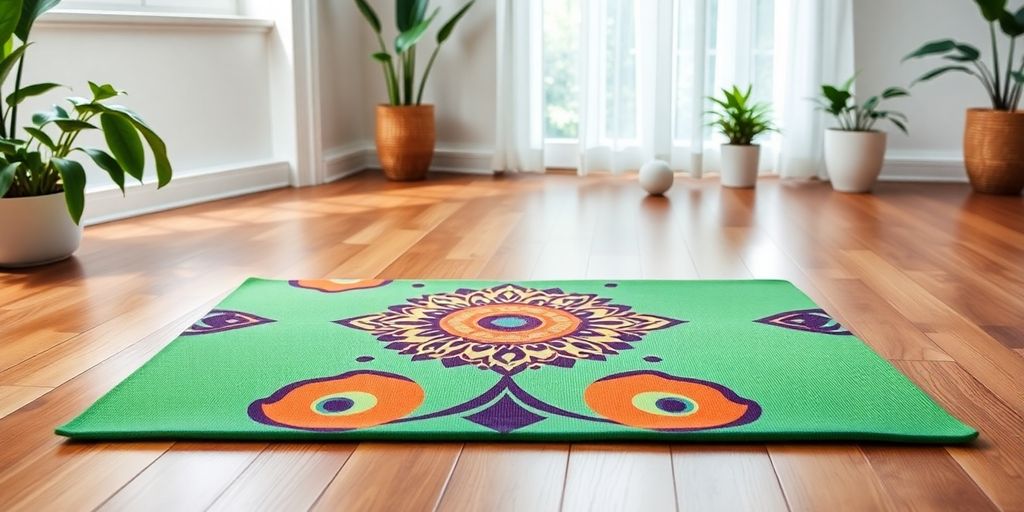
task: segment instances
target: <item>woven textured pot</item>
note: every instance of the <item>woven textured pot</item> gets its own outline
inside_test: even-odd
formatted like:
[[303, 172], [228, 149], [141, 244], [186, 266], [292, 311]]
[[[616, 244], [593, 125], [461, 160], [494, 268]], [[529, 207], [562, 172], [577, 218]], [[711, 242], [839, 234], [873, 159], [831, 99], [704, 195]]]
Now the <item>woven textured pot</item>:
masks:
[[968, 109], [964, 139], [964, 152], [965, 164], [970, 182], [975, 191], [988, 194], [1019, 195], [1024, 187], [1024, 112], [1008, 112], [985, 109]]
[[435, 138], [435, 128], [434, 109], [433, 105], [405, 106], [378, 105], [376, 111], [376, 144], [380, 165], [387, 178], [394, 181], [413, 181], [425, 179], [430, 166], [434, 152]]

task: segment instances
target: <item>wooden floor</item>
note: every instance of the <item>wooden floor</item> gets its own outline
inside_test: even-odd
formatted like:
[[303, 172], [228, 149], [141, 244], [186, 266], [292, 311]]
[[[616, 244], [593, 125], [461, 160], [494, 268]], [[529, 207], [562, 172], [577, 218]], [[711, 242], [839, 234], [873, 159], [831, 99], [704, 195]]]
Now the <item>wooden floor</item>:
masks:
[[[952, 510], [1024, 510], [1024, 199], [972, 196], [965, 185], [884, 184], [869, 196], [836, 195], [823, 184], [762, 181], [757, 191], [721, 190], [716, 181], [684, 182], [665, 199], [644, 197], [630, 178], [553, 176], [474, 177], [441, 175], [421, 184], [397, 185], [368, 173], [320, 188], [280, 190], [91, 227], [76, 258], [41, 269], [0, 274], [0, 510], [447, 510]], [[143, 363], [249, 275], [276, 277], [494, 278], [499, 279], [638, 278], [781, 278], [791, 280], [961, 419], [982, 431], [975, 445], [949, 448], [857, 444], [688, 445], [339, 444], [326, 445], [171, 442], [75, 444], [53, 435], [54, 427], [74, 416]]]

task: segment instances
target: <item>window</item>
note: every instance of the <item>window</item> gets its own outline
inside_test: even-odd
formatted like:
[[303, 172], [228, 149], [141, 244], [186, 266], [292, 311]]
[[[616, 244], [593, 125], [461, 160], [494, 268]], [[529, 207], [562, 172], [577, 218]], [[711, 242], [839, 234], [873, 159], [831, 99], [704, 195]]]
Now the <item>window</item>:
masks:
[[244, 0], [63, 0], [58, 7], [64, 9], [111, 11], [150, 12], [202, 14], [231, 15], [236, 15], [241, 12], [240, 3]]
[[[652, 76], [650, 65], [670, 67], [671, 108], [665, 100], [658, 103], [658, 109], [669, 109], [671, 117], [671, 138], [676, 146], [687, 145], [694, 135], [701, 134], [706, 140], [712, 133], [703, 125], [701, 113], [709, 108], [705, 97], [733, 84], [743, 87], [752, 83], [756, 102], [771, 102], [776, 93], [774, 57], [776, 0], [673, 0], [671, 15], [670, 57], [652, 65], [651, 46], [641, 44], [659, 22], [651, 16], [654, 0], [602, 0], [591, 3], [580, 0], [543, 0], [543, 44], [544, 135], [548, 141], [570, 142], [580, 137], [581, 83], [590, 86], [589, 93], [601, 99], [598, 103], [588, 102], [589, 115], [600, 119], [600, 139], [620, 141], [642, 138], [640, 125], [643, 120], [641, 93], [645, 76]], [[703, 48], [697, 48], [697, 33], [704, 33]], [[601, 52], [601, 59], [596, 61], [586, 52]], [[693, 87], [698, 74], [703, 75], [701, 87]], [[579, 76], [587, 64], [599, 68], [586, 70], [586, 76]], [[702, 9], [703, 19], [697, 20], [698, 9]], [[703, 69], [698, 68], [697, 59], [702, 61]]]

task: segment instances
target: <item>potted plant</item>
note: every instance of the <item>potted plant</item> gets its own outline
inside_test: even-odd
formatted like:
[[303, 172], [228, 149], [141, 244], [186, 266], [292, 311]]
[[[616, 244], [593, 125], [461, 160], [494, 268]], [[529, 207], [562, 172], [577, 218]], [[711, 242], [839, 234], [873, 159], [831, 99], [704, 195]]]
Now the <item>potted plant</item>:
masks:
[[[1012, 14], [1007, 8], [1007, 0], [975, 0], [984, 19], [988, 22], [992, 55], [992, 68], [988, 67], [981, 59], [981, 52], [973, 46], [950, 39], [929, 42], [903, 59], [942, 56], [948, 63], [921, 76], [916, 82], [927, 81], [950, 72], [966, 73], [975, 77], [981, 82], [991, 100], [991, 108], [970, 108], [967, 112], [964, 139], [964, 162], [970, 182], [974, 190], [981, 193], [1019, 195], [1024, 186], [1024, 113], [1018, 111], [1024, 85], [1024, 58], [1017, 62], [1015, 52], [1016, 41], [1024, 32], [1024, 7]], [[1008, 55], [1004, 68], [1000, 58], [996, 24], [1008, 40]]]
[[874, 128], [879, 120], [888, 120], [906, 134], [906, 115], [898, 112], [879, 109], [883, 100], [909, 95], [906, 90], [896, 87], [890, 87], [877, 96], [872, 96], [859, 106], [851, 90], [855, 80], [855, 76], [841, 86], [823, 85], [821, 97], [815, 99], [819, 109], [834, 117], [839, 126], [825, 130], [825, 162], [833, 190], [850, 193], [866, 193], [870, 191], [882, 170], [886, 150], [887, 134]]
[[721, 98], [709, 97], [717, 108], [708, 112], [713, 118], [710, 124], [730, 141], [721, 146], [721, 182], [723, 186], [734, 188], [751, 188], [755, 186], [759, 168], [760, 146], [753, 142], [759, 135], [777, 130], [771, 120], [770, 108], [767, 104], [751, 102], [752, 87], [748, 87], [745, 92], [734, 86], [730, 89], [723, 89]]
[[389, 50], [382, 35], [382, 25], [376, 13], [365, 0], [355, 0], [356, 5], [376, 35], [379, 47], [372, 57], [382, 65], [389, 102], [376, 107], [376, 145], [381, 168], [388, 179], [399, 181], [412, 181], [425, 179], [433, 156], [435, 141], [435, 128], [434, 107], [422, 103], [425, 86], [442, 44], [449, 38], [456, 25], [473, 4], [472, 0], [463, 6], [436, 34], [436, 45], [417, 85], [416, 74], [417, 70], [416, 57], [417, 46], [438, 14], [439, 8], [427, 15], [429, 0], [396, 0], [395, 15], [399, 33], [394, 41], [394, 58]]
[[[22, 74], [32, 26], [39, 16], [58, 4], [60, 0], [28, 0], [0, 3], [0, 41], [9, 41], [0, 52], [0, 84], [12, 92], [5, 99], [7, 107], [0, 111], [0, 220], [0, 266], [26, 266], [56, 261], [69, 257], [79, 246], [82, 234], [80, 223], [85, 201], [86, 172], [78, 160], [87, 157], [107, 173], [123, 193], [126, 174], [142, 182], [145, 158], [142, 139], [148, 144], [154, 157], [158, 186], [162, 187], [171, 180], [172, 172], [164, 142], [137, 114], [124, 107], [105, 102], [124, 93], [111, 85], [89, 82], [91, 98], [69, 97], [67, 108], [55, 105], [51, 110], [31, 115], [31, 123], [18, 132], [19, 106], [26, 98], [42, 95], [60, 86], [54, 83], [22, 84]], [[108, 150], [77, 146], [77, 137], [86, 130], [97, 130], [103, 132]], [[13, 85], [6, 87], [13, 71]]]

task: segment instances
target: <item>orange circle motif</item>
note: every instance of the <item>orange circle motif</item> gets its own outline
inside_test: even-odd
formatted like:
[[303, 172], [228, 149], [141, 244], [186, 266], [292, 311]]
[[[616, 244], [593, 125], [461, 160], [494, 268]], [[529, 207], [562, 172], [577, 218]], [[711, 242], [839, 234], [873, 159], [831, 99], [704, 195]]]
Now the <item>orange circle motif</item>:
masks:
[[638, 428], [669, 431], [701, 430], [746, 424], [757, 419], [761, 413], [761, 408], [756, 402], [740, 397], [731, 390], [719, 384], [700, 380], [676, 377], [653, 371], [638, 371], [609, 376], [590, 384], [584, 392], [584, 400], [589, 407], [600, 415], [617, 423]]
[[334, 431], [372, 427], [390, 422], [407, 416], [423, 403], [425, 395], [423, 389], [410, 379], [399, 375], [373, 371], [356, 371], [333, 377], [300, 381], [282, 388], [269, 397], [253, 402], [249, 408], [249, 416], [262, 423], [291, 428], [318, 431]]
[[443, 317], [438, 324], [441, 329], [452, 335], [479, 342], [498, 344], [526, 344], [543, 342], [561, 338], [576, 332], [582, 323], [580, 318], [566, 311], [549, 307], [525, 304], [508, 303], [482, 305], [456, 310]]

